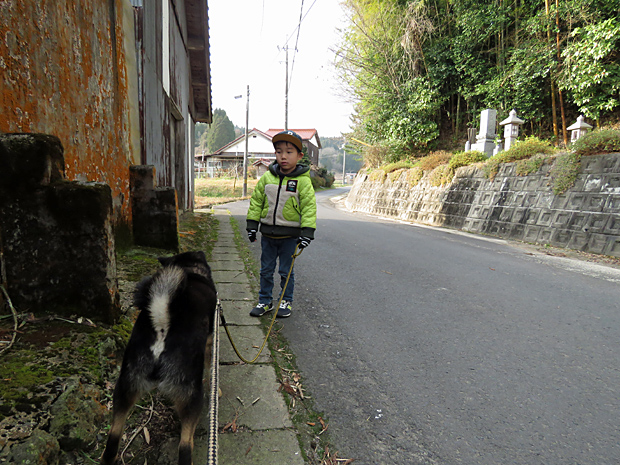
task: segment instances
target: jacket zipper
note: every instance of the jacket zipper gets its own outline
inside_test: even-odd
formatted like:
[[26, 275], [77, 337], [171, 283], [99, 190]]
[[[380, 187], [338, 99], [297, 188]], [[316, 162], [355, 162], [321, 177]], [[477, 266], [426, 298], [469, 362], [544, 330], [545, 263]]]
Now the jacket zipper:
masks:
[[276, 198], [276, 200], [273, 217], [273, 226], [276, 226], [276, 222], [278, 207], [279, 202], [280, 198], [280, 194], [282, 185], [282, 183], [284, 179], [283, 177], [279, 177], [279, 186]]

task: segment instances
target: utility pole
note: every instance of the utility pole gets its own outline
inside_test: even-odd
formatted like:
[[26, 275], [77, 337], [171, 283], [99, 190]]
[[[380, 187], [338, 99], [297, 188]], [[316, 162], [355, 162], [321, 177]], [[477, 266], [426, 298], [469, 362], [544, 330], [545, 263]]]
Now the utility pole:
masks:
[[285, 50], [286, 59], [285, 62], [286, 67], [285, 82], [285, 112], [284, 129], [288, 131], [288, 86], [289, 82], [288, 71], [288, 48], [286, 45]]
[[343, 185], [346, 184], [346, 176], [345, 178], [346, 173], [345, 169], [346, 155], [346, 139], [345, 142], [342, 147], [344, 152], [343, 155], [343, 166], [342, 183]]
[[248, 153], [248, 136], [249, 114], [249, 98], [250, 94], [249, 85], [247, 85], [246, 115], [245, 134], [245, 148], [243, 166], [243, 187], [242, 196], [245, 197], [247, 196], [247, 171]]

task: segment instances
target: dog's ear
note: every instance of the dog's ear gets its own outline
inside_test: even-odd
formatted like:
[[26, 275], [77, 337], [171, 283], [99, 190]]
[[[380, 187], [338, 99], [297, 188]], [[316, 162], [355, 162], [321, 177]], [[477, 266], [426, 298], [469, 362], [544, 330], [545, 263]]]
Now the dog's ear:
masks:
[[197, 252], [193, 252], [195, 260], [205, 265], [207, 265], [207, 262], [206, 257], [203, 251], [195, 251]]
[[186, 252], [170, 257], [161, 257], [157, 259], [164, 267], [168, 266], [175, 265], [183, 267], [190, 267], [195, 265], [199, 265], [208, 266], [207, 262], [206, 257], [203, 251], [189, 251], [191, 252]]
[[159, 257], [158, 260], [163, 267], [165, 267], [173, 263], [175, 258], [175, 256], [171, 256], [173, 257]]

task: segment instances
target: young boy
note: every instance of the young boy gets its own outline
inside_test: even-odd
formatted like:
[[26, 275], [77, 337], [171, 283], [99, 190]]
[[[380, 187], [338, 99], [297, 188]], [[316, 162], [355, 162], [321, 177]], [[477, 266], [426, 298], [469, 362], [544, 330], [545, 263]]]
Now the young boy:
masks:
[[[247, 231], [250, 242], [255, 242], [258, 229], [262, 233], [261, 244], [261, 260], [259, 302], [250, 312], [251, 316], [259, 317], [273, 309], [272, 298], [276, 261], [280, 261], [278, 271], [281, 278], [280, 288], [284, 287], [292, 262], [292, 257], [298, 244], [301, 250], [308, 246], [313, 239], [316, 226], [316, 200], [309, 173], [309, 166], [298, 164], [303, 157], [301, 136], [292, 131], [283, 131], [271, 138], [275, 149], [276, 161], [269, 166], [269, 170], [260, 179], [252, 195], [247, 215]], [[294, 273], [291, 269], [290, 277], [277, 314], [278, 318], [290, 317], [294, 290]]]

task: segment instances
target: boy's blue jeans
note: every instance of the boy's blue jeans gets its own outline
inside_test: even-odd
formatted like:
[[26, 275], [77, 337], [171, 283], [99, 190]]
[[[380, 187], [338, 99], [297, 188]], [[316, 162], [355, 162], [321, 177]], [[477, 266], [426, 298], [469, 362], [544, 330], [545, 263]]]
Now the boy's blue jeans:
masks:
[[[292, 262], [297, 243], [297, 238], [293, 237], [289, 238], [275, 239], [263, 235], [261, 238], [261, 246], [262, 250], [261, 257], [260, 282], [259, 303], [268, 304], [273, 300], [274, 275], [277, 259], [279, 262], [278, 272], [280, 276], [280, 288], [284, 287]], [[282, 300], [293, 302], [294, 284], [294, 271], [292, 271]]]

